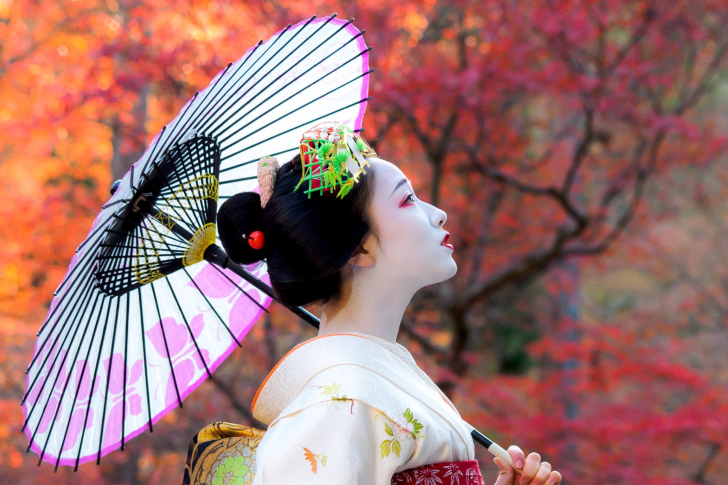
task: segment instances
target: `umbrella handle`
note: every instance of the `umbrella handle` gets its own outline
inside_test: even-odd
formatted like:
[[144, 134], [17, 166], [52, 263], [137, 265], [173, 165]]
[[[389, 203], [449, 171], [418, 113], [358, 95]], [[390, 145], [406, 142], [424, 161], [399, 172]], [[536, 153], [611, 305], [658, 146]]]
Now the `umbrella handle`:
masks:
[[514, 465], [511, 457], [508, 452], [496, 443], [492, 441], [486, 437], [476, 429], [473, 429], [471, 433], [473, 437], [474, 441], [482, 445], [492, 454], [497, 457], [501, 458], [508, 463], [512, 468], [518, 472], [518, 469]]

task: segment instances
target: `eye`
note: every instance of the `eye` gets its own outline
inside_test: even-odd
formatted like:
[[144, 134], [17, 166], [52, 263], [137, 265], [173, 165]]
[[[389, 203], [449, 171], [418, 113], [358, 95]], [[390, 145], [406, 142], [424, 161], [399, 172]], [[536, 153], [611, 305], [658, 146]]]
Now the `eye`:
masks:
[[412, 194], [408, 194], [406, 198], [404, 200], [402, 206], [407, 205], [408, 201], [410, 202], [414, 202], [414, 195]]

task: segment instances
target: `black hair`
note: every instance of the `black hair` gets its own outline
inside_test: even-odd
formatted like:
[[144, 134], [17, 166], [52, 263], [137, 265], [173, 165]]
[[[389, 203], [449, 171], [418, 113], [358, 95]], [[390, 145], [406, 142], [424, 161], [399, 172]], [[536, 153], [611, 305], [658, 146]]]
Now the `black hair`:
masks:
[[[257, 192], [244, 192], [236, 194], [223, 203], [218, 211], [217, 222], [220, 240], [231, 261], [241, 264], [251, 264], [265, 259], [275, 299], [289, 308], [316, 303], [320, 304], [341, 298], [342, 282], [341, 271], [370, 230], [377, 237], [370, 217], [369, 206], [373, 193], [373, 168], [369, 166], [345, 196], [339, 197], [312, 193], [310, 200], [304, 192], [307, 182], [293, 192], [301, 177], [301, 158], [298, 154], [294, 159], [281, 165], [276, 176], [273, 193], [265, 208], [261, 208], [261, 198]], [[255, 250], [242, 235], [250, 235], [254, 230], [264, 233], [264, 247]]]

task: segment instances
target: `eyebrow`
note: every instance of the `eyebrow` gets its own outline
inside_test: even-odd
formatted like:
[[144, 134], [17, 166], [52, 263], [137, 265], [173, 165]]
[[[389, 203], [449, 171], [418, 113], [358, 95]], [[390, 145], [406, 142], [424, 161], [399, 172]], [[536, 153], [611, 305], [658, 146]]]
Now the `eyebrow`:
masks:
[[410, 181], [406, 178], [402, 178], [398, 183], [390, 195], [388, 199], [390, 199], [393, 194], [404, 184], [405, 184]]

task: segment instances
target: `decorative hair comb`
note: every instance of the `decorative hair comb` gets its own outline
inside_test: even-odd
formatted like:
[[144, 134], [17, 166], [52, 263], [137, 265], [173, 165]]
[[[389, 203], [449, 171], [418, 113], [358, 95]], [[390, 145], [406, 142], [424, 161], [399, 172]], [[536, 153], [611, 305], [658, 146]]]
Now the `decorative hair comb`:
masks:
[[303, 182], [308, 181], [309, 185], [305, 192], [309, 199], [314, 191], [322, 195], [335, 195], [341, 199], [351, 190], [354, 184], [359, 181], [359, 176], [366, 173], [365, 167], [370, 165], [366, 157], [376, 156], [376, 152], [359, 136], [346, 126], [338, 122], [320, 122], [304, 134], [300, 143], [300, 148], [302, 171], [302, 178], [294, 189], [295, 192]]

